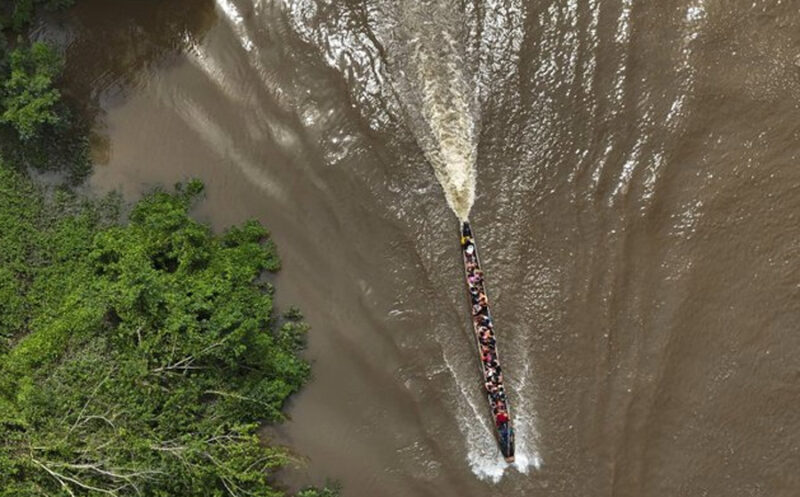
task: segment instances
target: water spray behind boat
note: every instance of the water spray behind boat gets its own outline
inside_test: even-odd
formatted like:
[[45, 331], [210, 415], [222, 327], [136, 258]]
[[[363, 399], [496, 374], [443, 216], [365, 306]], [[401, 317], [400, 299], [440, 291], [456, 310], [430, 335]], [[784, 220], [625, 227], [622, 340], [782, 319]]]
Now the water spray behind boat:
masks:
[[475, 198], [478, 121], [478, 97], [477, 86], [470, 76], [477, 74], [470, 67], [465, 56], [466, 23], [460, 22], [450, 2], [399, 2], [395, 13], [397, 18], [388, 35], [396, 41], [391, 45], [397, 48], [388, 54], [393, 83], [405, 110], [409, 125], [443, 189], [448, 205], [462, 222], [467, 219]]

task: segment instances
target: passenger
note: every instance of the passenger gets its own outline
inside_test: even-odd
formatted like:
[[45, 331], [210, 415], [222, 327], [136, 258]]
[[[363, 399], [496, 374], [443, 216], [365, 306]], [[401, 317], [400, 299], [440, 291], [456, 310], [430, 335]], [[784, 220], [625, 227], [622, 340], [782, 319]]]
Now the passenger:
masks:
[[477, 304], [481, 304], [480, 299], [479, 293], [477, 291], [475, 292], [470, 292], [470, 295], [471, 301], [473, 305]]
[[471, 241], [468, 241], [465, 247], [465, 251], [468, 256], [472, 256], [473, 255], [475, 250], [474, 245]]
[[497, 413], [496, 418], [496, 422], [497, 426], [501, 426], [509, 421], [509, 417], [506, 411], [501, 411]]

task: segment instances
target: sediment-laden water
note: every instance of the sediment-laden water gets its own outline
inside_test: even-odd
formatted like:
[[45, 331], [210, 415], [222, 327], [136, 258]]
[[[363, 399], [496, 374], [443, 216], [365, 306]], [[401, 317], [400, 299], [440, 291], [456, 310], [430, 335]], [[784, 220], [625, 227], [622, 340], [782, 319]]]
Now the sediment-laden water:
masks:
[[[277, 282], [279, 304], [301, 306], [313, 328], [309, 347], [316, 378], [291, 404], [291, 422], [266, 434], [292, 447], [308, 466], [281, 475], [290, 484], [333, 477], [343, 481], [346, 496], [661, 496], [665, 495], [794, 496], [800, 492], [800, 332], [800, 166], [800, 28], [800, 14], [792, 2], [595, 0], [577, 1], [297, 1], [235, 0], [162, 2], [81, 0], [66, 20], [53, 19], [37, 33], [61, 41], [73, 69], [66, 77], [71, 97], [93, 102], [97, 167], [90, 185], [98, 191], [121, 189], [130, 199], [151, 186], [200, 176], [209, 188], [197, 214], [220, 228], [253, 216], [271, 228], [285, 264]], [[513, 467], [503, 463], [492, 436], [476, 363], [459, 266], [457, 223], [468, 214], [480, 241], [517, 429], [518, 459]]]

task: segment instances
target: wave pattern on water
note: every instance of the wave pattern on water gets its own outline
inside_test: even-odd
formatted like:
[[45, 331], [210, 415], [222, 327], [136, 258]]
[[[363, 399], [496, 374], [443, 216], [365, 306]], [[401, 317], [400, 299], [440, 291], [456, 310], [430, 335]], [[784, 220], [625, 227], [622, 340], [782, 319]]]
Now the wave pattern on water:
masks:
[[[797, 148], [798, 54], [799, 21], [791, 2], [741, 2], [728, 10], [705, 0], [650, 2], [642, 0], [422, 0], [214, 0], [191, 26], [206, 26], [202, 35], [187, 33], [180, 53], [167, 64], [149, 65], [122, 103], [118, 90], [108, 87], [102, 96], [108, 117], [110, 165], [97, 169], [93, 181], [105, 187], [174, 182], [193, 175], [209, 180], [205, 212], [219, 227], [256, 216], [272, 229], [285, 263], [277, 303], [299, 304], [314, 327], [309, 350], [317, 376], [293, 403], [286, 444], [314, 460], [306, 469], [315, 479], [340, 478], [349, 494], [387, 496], [634, 495], [752, 493], [754, 482], [765, 495], [784, 495], [793, 474], [791, 448], [800, 432], [783, 383], [798, 334], [792, 333], [797, 300], [775, 298], [796, 286], [794, 228], [797, 205]], [[517, 464], [504, 464], [493, 438], [467, 319], [451, 207], [473, 221], [483, 252], [517, 432]], [[151, 7], [182, 16], [192, 0], [102, 7], [102, 0], [86, 0], [75, 7], [102, 25], [127, 7], [122, 26]], [[80, 27], [82, 42], [77, 67], [90, 67], [103, 40]], [[757, 424], [763, 405], [779, 406], [769, 413], [772, 432]], [[753, 470], [760, 460], [781, 461], [767, 477]], [[92, 84], [118, 86], [117, 79], [104, 72]], [[141, 29], [113, 28], [105, 33], [134, 33], [139, 48]], [[134, 49], [115, 63], [138, 57]]]

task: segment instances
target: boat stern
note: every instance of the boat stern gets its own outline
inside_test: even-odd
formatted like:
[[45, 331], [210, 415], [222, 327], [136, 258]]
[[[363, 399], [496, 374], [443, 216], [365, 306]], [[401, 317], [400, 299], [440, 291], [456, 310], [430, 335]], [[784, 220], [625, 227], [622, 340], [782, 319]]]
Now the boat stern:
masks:
[[461, 234], [462, 238], [472, 237], [472, 234], [470, 225], [468, 221], [465, 221], [461, 222]]
[[501, 451], [507, 463], [513, 462], [515, 453], [514, 436], [513, 428], [510, 425], [510, 423], [505, 423], [498, 427], [499, 443]]

